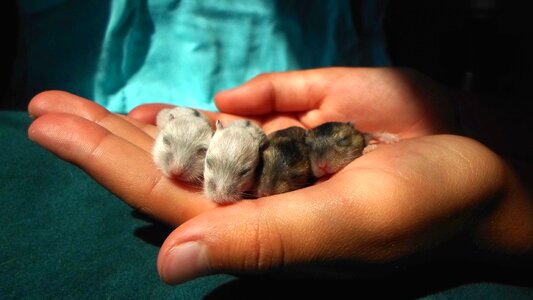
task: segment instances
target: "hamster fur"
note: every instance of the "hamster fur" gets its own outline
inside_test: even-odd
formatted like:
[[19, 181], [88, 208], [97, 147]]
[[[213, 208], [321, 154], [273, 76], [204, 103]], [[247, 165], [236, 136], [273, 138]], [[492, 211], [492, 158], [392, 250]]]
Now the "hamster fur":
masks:
[[372, 151], [377, 147], [377, 143], [392, 144], [399, 141], [398, 135], [392, 133], [384, 132], [364, 133], [357, 130], [351, 122], [327, 122], [309, 130], [306, 138], [306, 142], [310, 151], [309, 156], [312, 169], [314, 176], [318, 178], [328, 174], [332, 174], [337, 172], [355, 159], [362, 155]]
[[315, 177], [319, 178], [327, 174], [332, 174], [337, 172], [356, 158], [361, 156], [366, 145], [364, 134], [358, 131], [351, 122], [327, 122], [308, 131], [306, 138], [306, 144], [308, 145], [310, 153], [309, 154], [312, 171]]
[[160, 112], [157, 117], [157, 124], [160, 129], [158, 136], [156, 137], [152, 153], [153, 159], [156, 165], [162, 172], [166, 176], [170, 178], [197, 184], [201, 182], [204, 171], [204, 163], [205, 157], [213, 132], [208, 119], [201, 113], [193, 109], [182, 107], [178, 107], [170, 109], [165, 109]]
[[204, 192], [206, 197], [219, 204], [226, 204], [235, 202], [243, 198], [251, 189], [253, 185], [261, 150], [266, 143], [266, 136], [261, 128], [248, 120], [237, 120], [225, 127], [218, 120], [216, 124], [216, 129], [206, 154], [204, 176]]
[[309, 158], [309, 151], [305, 141], [307, 132], [303, 128], [294, 126], [268, 134], [268, 145], [261, 154], [262, 158], [258, 173], [256, 192], [257, 196], [262, 197], [287, 192], [308, 186], [312, 183], [313, 175]]
[[156, 123], [157, 127], [162, 128], [170, 121], [174, 119], [188, 116], [192, 116], [199, 117], [203, 119], [209, 123], [209, 119], [204, 115], [198, 111], [194, 109], [186, 107], [176, 107], [172, 108], [166, 108], [161, 110], [157, 115], [156, 119]]

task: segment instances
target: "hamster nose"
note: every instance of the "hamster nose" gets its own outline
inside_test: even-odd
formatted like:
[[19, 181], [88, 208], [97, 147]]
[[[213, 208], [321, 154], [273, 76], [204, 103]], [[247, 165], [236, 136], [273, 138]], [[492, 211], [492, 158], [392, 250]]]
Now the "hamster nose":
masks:
[[327, 169], [328, 167], [327, 162], [322, 162], [318, 163], [318, 168], [326, 173], [327, 173]]
[[184, 169], [175, 169], [171, 170], [171, 176], [174, 178], [178, 178], [182, 176], [184, 172]]

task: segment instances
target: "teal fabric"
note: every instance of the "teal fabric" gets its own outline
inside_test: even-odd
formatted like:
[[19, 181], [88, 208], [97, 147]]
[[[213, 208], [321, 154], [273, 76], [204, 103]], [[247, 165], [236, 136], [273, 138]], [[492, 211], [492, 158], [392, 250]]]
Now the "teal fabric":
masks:
[[[190, 106], [210, 110], [217, 110], [212, 100], [216, 92], [236, 86], [261, 73], [337, 65], [351, 66], [372, 63], [383, 65], [387, 63], [382, 45], [374, 41], [383, 40], [382, 36], [365, 37], [371, 43], [370, 53], [362, 56], [364, 41], [360, 40], [353, 26], [349, 1], [288, 1], [256, 0], [250, 1], [228, 0], [150, 0], [113, 0], [111, 8], [111, 15], [104, 42], [95, 87], [95, 100], [112, 111], [125, 112], [142, 103], [151, 102], [162, 102]], [[374, 22], [369, 26], [378, 26], [377, 11], [367, 10], [371, 15], [367, 17]], [[372, 57], [371, 62], [361, 62], [362, 57]]]
[[80, 1], [56, 0], [19, 0], [20, 34], [10, 101], [27, 102], [34, 94], [47, 89], [61, 89], [92, 99], [115, 112], [126, 112], [141, 103], [164, 102], [214, 110], [213, 96], [216, 92], [239, 85], [260, 73], [329, 66], [388, 65], [380, 19], [384, 1], [364, 0], [357, 8], [359, 21], [354, 26], [350, 1], [311, 0], [307, 1], [261, 0], [240, 1], [236, 0], [104, 0]]

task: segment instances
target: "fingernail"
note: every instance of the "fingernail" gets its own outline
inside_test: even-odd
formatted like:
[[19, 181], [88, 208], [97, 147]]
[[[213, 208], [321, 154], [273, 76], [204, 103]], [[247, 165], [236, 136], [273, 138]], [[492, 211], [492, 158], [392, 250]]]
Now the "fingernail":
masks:
[[207, 270], [208, 263], [205, 246], [198, 242], [188, 242], [183, 244], [176, 246], [169, 250], [162, 269], [161, 277], [167, 284], [176, 284], [184, 282], [205, 274]]

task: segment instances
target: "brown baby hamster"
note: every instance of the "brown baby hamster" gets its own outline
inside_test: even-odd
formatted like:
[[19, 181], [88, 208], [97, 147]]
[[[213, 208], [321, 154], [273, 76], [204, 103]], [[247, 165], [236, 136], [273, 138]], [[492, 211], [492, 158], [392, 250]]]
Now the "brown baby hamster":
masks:
[[314, 179], [309, 158], [309, 149], [305, 142], [307, 133], [305, 129], [296, 126], [273, 132], [268, 135], [268, 145], [261, 154], [261, 163], [259, 168], [256, 186], [256, 192], [257, 196], [262, 197], [292, 191], [310, 185]]
[[309, 130], [306, 137], [305, 142], [309, 148], [310, 163], [314, 176], [318, 178], [328, 174], [332, 174], [337, 172], [356, 158], [361, 156], [367, 143], [364, 134], [356, 129], [351, 122], [327, 122]]

